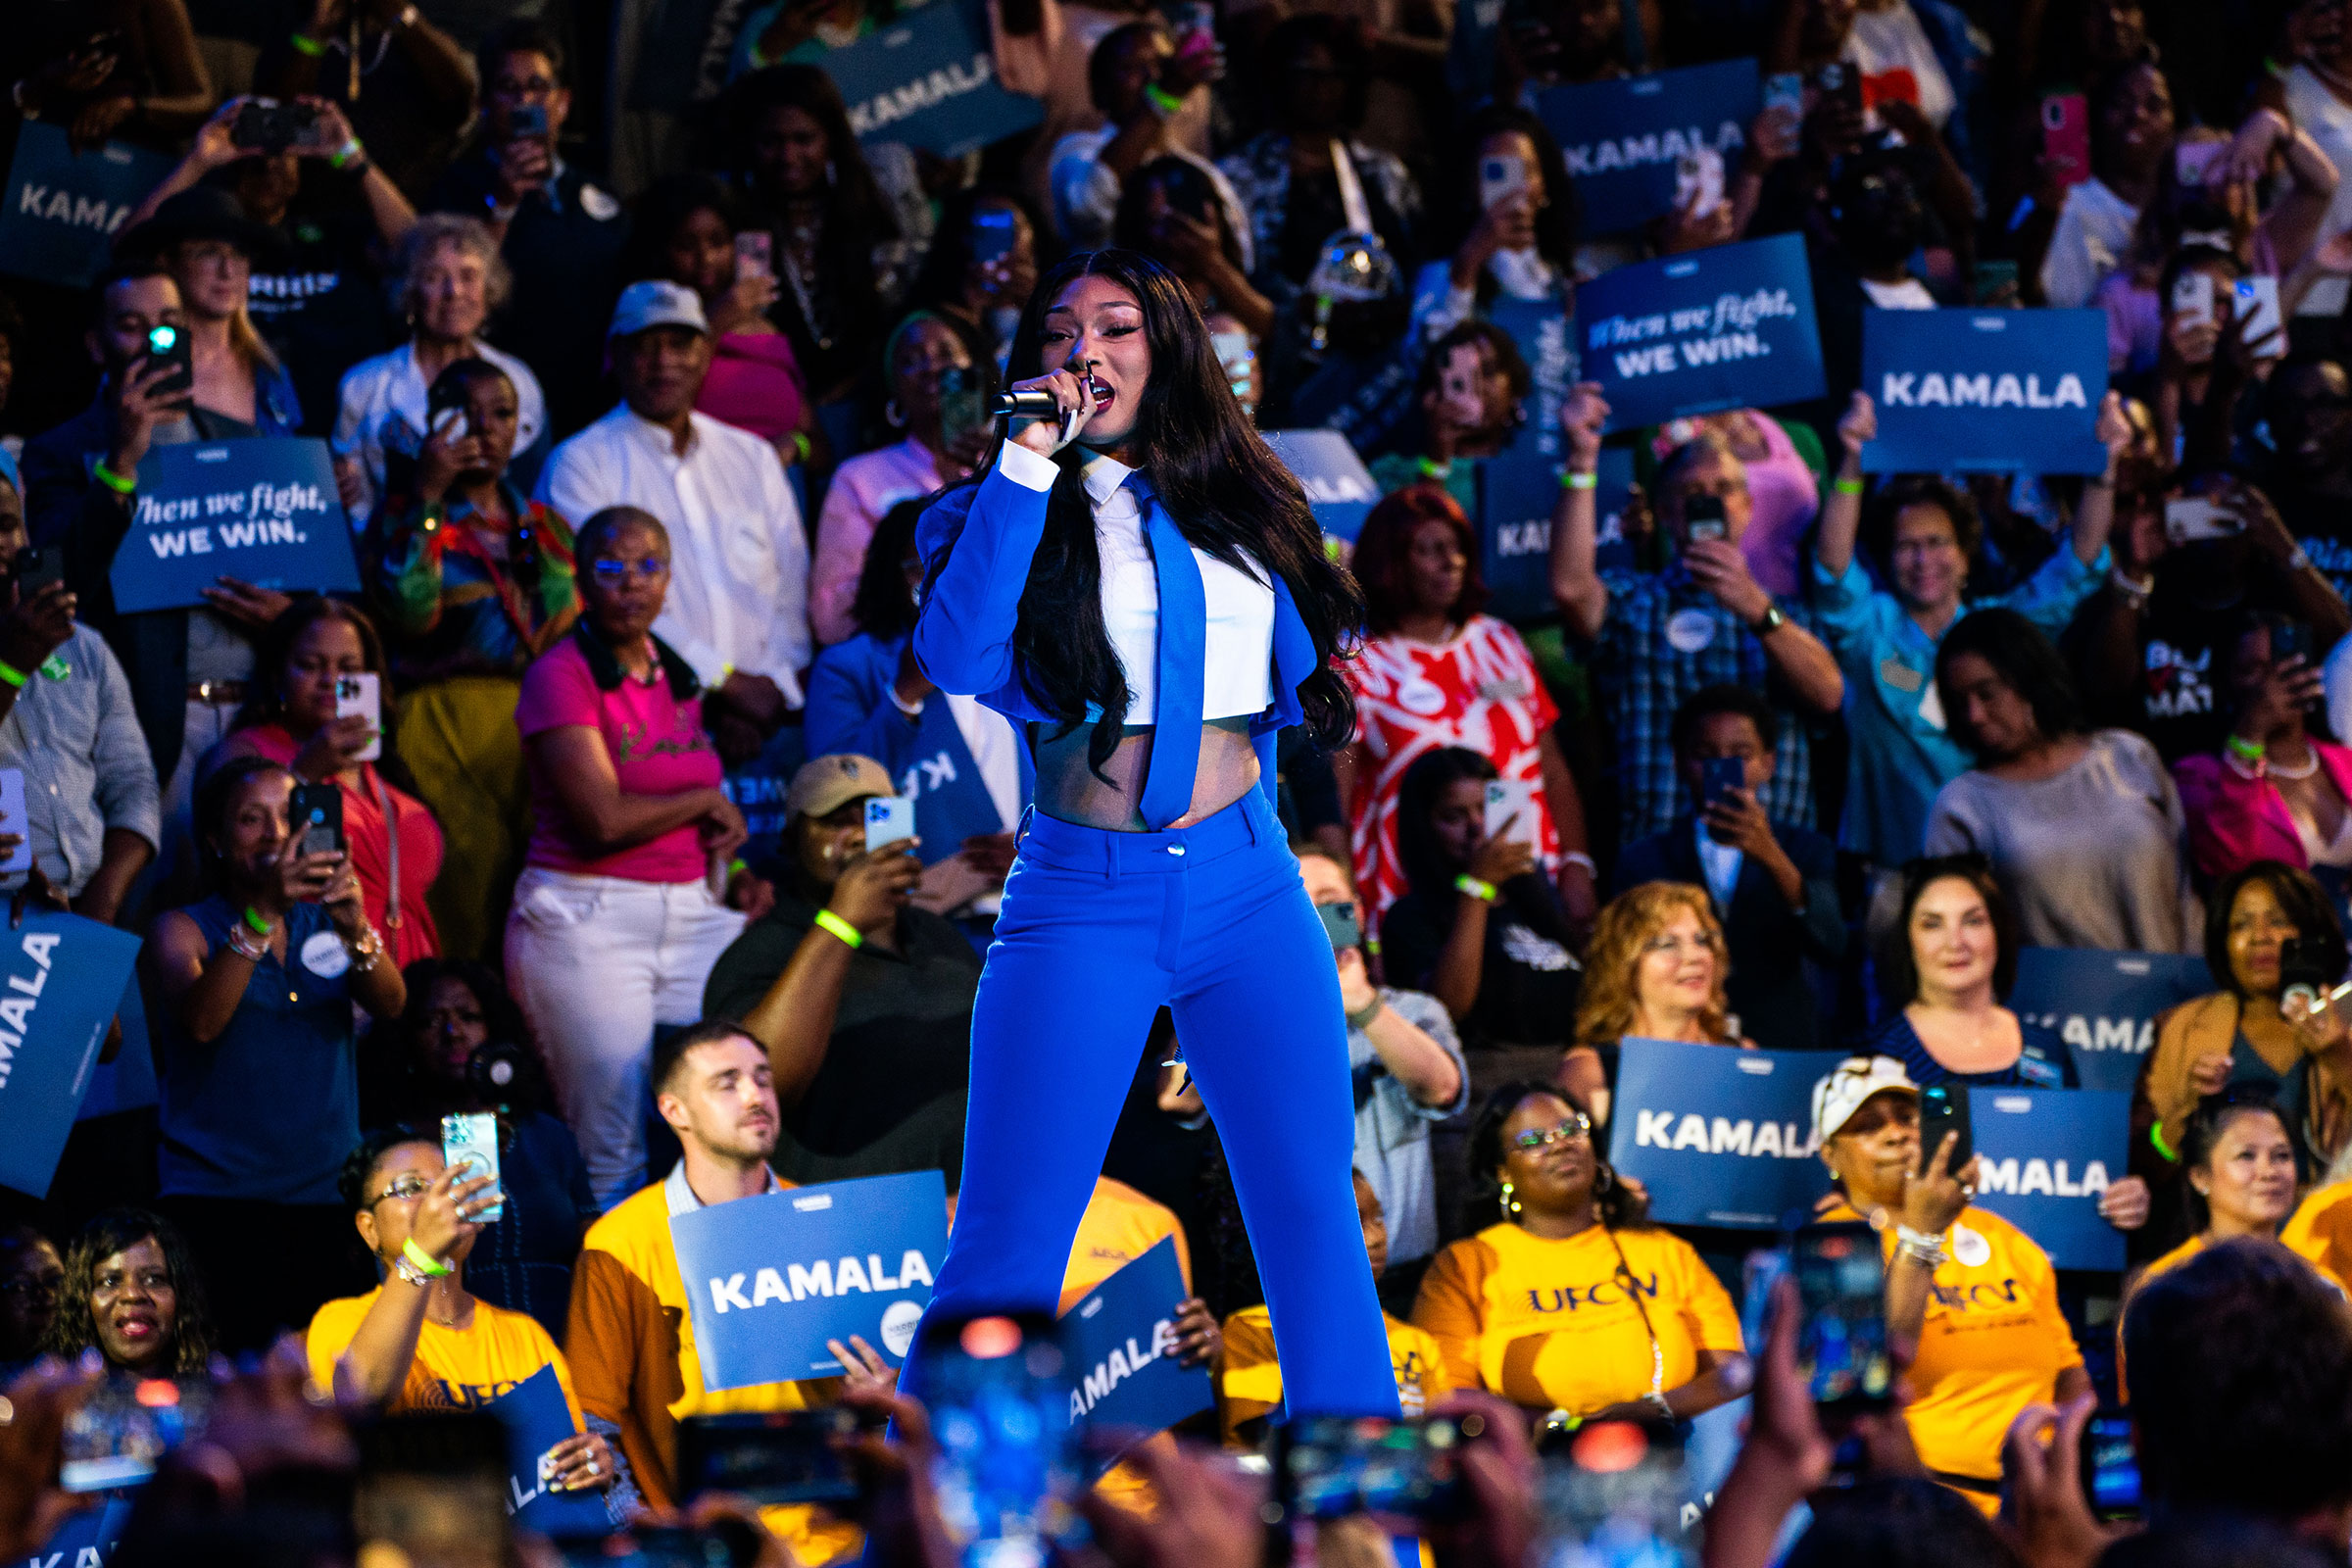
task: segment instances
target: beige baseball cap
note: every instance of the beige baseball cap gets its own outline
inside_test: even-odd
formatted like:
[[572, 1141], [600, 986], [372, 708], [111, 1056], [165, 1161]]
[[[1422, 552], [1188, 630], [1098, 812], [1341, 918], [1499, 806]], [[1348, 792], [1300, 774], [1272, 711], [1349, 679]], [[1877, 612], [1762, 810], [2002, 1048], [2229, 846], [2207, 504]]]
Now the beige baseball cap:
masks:
[[881, 762], [860, 754], [833, 754], [807, 760], [794, 775], [785, 797], [784, 808], [786, 821], [805, 815], [823, 817], [854, 800], [870, 797], [895, 797], [897, 793], [891, 776]]
[[1894, 1092], [1917, 1098], [1919, 1090], [1898, 1059], [1884, 1055], [1848, 1057], [1816, 1083], [1811, 1101], [1815, 1142], [1824, 1143], [1840, 1129], [1868, 1100], [1881, 1093]]

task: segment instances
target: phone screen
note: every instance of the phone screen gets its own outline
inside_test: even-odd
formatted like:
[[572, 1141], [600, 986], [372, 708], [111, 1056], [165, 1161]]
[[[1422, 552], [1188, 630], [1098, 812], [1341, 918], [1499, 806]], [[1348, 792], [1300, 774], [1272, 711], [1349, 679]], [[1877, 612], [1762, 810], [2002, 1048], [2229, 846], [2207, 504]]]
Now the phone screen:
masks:
[[1946, 1135], [1953, 1136], [1953, 1146], [1944, 1169], [1952, 1174], [1960, 1171], [1973, 1156], [1973, 1136], [1967, 1088], [1956, 1085], [1935, 1085], [1920, 1091], [1920, 1170], [1925, 1173]]
[[1016, 240], [1016, 220], [1012, 209], [1001, 206], [984, 206], [974, 209], [971, 221], [971, 241], [972, 259], [975, 263], [992, 264], [1004, 260], [1013, 250]]
[[803, 1504], [855, 1504], [864, 1492], [844, 1448], [870, 1427], [858, 1410], [836, 1405], [817, 1409], [725, 1414], [685, 1418], [678, 1427], [678, 1466], [681, 1499], [690, 1499], [708, 1491], [743, 1496], [761, 1507]]
[[1730, 799], [1737, 791], [1745, 787], [1746, 764], [1740, 758], [1718, 758], [1705, 760], [1701, 764], [1701, 791], [1703, 804], [1710, 806]]
[[866, 799], [864, 811], [865, 847], [869, 853], [913, 837], [915, 832], [914, 800], [905, 797], [874, 797]]
[[1358, 946], [1362, 940], [1362, 931], [1357, 906], [1353, 902], [1342, 902], [1318, 905], [1316, 908], [1336, 954]]
[[1886, 1327], [1884, 1258], [1879, 1235], [1864, 1223], [1812, 1226], [1796, 1232], [1790, 1244], [1790, 1270], [1796, 1280], [1801, 1315], [1797, 1347], [1797, 1368], [1817, 1405], [1830, 1409], [1881, 1408], [1890, 1399], [1894, 1373]]
[[2173, 543], [2180, 544], [2233, 537], [2243, 531], [2243, 521], [2239, 516], [2204, 497], [2188, 496], [2167, 500], [2165, 508], [2167, 535]]
[[739, 272], [749, 275], [773, 276], [772, 252], [773, 234], [763, 228], [748, 228], [737, 233], [733, 241]]
[[497, 1200], [476, 1216], [482, 1224], [494, 1224], [503, 1217], [504, 1198], [502, 1187], [497, 1117], [489, 1111], [444, 1115], [441, 1126], [445, 1164], [452, 1168], [464, 1167], [460, 1180], [488, 1176], [494, 1185], [482, 1195]]
[[1728, 523], [1722, 499], [1715, 496], [1690, 496], [1684, 500], [1685, 530], [1687, 539], [1691, 542], [1703, 540], [1722, 540], [1728, 537]]
[[2130, 1416], [2118, 1409], [2102, 1408], [2084, 1426], [2080, 1446], [2080, 1474], [2086, 1501], [2094, 1517], [2102, 1521], [2137, 1520], [2142, 1512], [2141, 1480]]
[[964, 1563], [1043, 1563], [1054, 1544], [1073, 1539], [1077, 1529], [1074, 1503], [1081, 1490], [1079, 1456], [1069, 1416], [1072, 1384], [1051, 1320], [1039, 1313], [924, 1322], [926, 1391], [936, 1445], [934, 1476], [942, 1519]]
[[1396, 1520], [1438, 1520], [1459, 1516], [1468, 1498], [1460, 1468], [1462, 1446], [1484, 1429], [1483, 1419], [1474, 1415], [1414, 1421], [1299, 1415], [1278, 1429], [1275, 1473], [1276, 1497], [1290, 1517], [1320, 1521], [1364, 1513]]
[[365, 748], [353, 755], [360, 760], [378, 760], [382, 754], [380, 696], [380, 677], [373, 672], [363, 671], [336, 677], [336, 717], [357, 716], [366, 718], [374, 732]]

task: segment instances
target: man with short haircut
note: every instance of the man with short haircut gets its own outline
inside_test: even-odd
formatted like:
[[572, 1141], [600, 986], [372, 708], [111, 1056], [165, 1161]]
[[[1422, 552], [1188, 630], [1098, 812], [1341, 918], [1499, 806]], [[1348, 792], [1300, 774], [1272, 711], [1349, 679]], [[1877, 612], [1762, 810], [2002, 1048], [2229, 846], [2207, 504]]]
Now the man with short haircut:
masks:
[[713, 355], [710, 329], [699, 296], [674, 282], [641, 281], [627, 287], [612, 315], [608, 340], [623, 402], [555, 451], [541, 475], [537, 498], [576, 522], [613, 506], [634, 506], [662, 520], [672, 549], [665, 605], [653, 629], [687, 662], [704, 685], [704, 715], [717, 750], [731, 767], [752, 760], [803, 701], [802, 673], [813, 657], [806, 598], [810, 555], [798, 505], [774, 449], [759, 438], [695, 411]]
[[[676, 1457], [677, 1422], [691, 1415], [804, 1409], [829, 1403], [840, 1387], [835, 1380], [770, 1383], [714, 1392], [705, 1385], [670, 1226], [675, 1215], [789, 1188], [767, 1165], [778, 1135], [779, 1112], [765, 1051], [734, 1024], [704, 1022], [654, 1048], [649, 1077], [658, 1112], [678, 1137], [683, 1155], [665, 1179], [627, 1198], [591, 1226], [574, 1266], [564, 1349], [590, 1429], [619, 1442], [650, 1506], [680, 1504]], [[857, 1529], [813, 1519], [808, 1508], [764, 1509], [762, 1520], [787, 1541], [802, 1563], [832, 1562], [858, 1547]]]

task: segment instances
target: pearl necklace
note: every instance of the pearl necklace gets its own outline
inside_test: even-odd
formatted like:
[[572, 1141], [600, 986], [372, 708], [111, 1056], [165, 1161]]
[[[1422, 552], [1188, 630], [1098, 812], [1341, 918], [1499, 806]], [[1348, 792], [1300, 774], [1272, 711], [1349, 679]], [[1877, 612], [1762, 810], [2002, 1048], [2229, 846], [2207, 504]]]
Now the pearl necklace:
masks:
[[2313, 777], [2320, 765], [2318, 754], [2306, 744], [2306, 761], [2295, 768], [2265, 760], [2250, 766], [2233, 755], [2225, 753], [2224, 760], [2232, 770], [2250, 781], [2267, 778], [2291, 782], [2298, 782]]

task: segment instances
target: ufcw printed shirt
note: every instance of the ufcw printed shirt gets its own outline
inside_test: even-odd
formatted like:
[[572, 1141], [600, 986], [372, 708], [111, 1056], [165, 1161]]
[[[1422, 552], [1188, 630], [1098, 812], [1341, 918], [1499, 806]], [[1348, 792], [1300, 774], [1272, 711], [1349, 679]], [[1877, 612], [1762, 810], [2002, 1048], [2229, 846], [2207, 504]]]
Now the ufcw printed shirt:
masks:
[[1562, 1408], [1581, 1414], [1641, 1396], [1652, 1389], [1652, 1332], [1664, 1362], [1662, 1389], [1671, 1390], [1694, 1378], [1700, 1349], [1734, 1354], [1744, 1348], [1738, 1312], [1727, 1292], [1689, 1244], [1663, 1230], [1641, 1226], [1610, 1232], [1597, 1224], [1568, 1240], [1544, 1240], [1505, 1222], [1441, 1250], [1422, 1283], [1411, 1320], [1438, 1342], [1448, 1387], [1484, 1388], [1527, 1408]]

